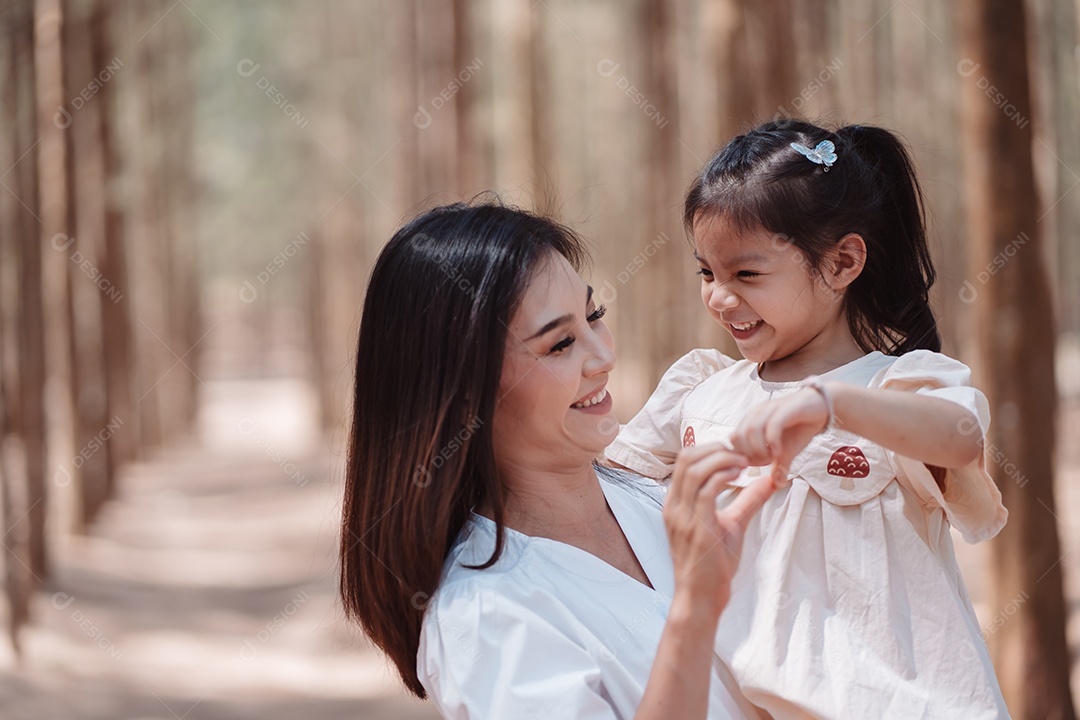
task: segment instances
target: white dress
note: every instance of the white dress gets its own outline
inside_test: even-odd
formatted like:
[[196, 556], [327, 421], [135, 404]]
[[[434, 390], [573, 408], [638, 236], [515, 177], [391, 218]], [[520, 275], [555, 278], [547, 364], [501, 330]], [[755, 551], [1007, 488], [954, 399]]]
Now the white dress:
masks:
[[[673, 566], [662, 518], [662, 490], [652, 482], [640, 479], [615, 482], [600, 480], [606, 499], [654, 589], [650, 588], [589, 553], [563, 543], [506, 530], [504, 552], [492, 567], [475, 571], [462, 565], [487, 562], [495, 543], [495, 523], [474, 513], [448, 556], [440, 586], [431, 599], [424, 617], [417, 660], [418, 677], [443, 718], [464, 719], [611, 720], [632, 718], [644, 693], [674, 590]], [[758, 718], [759, 714], [737, 691], [726, 667], [716, 661], [710, 689], [709, 719]]]
[[[717, 655], [728, 663], [745, 697], [777, 718], [998, 718], [1009, 717], [971, 604], [954, 558], [950, 524], [970, 543], [990, 539], [1003, 527], [1007, 514], [982, 458], [966, 467], [949, 470], [943, 494], [925, 465], [835, 428], [817, 436], [791, 465], [788, 487], [777, 490], [749, 526], [729, 605], [722, 614], [716, 642]], [[677, 452], [685, 445], [725, 442], [751, 406], [796, 391], [799, 383], [762, 381], [753, 362], [734, 360], [711, 350], [694, 350], [671, 367], [642, 411], [625, 427], [606, 453], [611, 460], [658, 480], [670, 475]], [[899, 389], [958, 402], [978, 419], [960, 432], [985, 434], [989, 423], [988, 403], [982, 393], [970, 386], [970, 371], [963, 364], [934, 352], [916, 351], [897, 358], [874, 351], [822, 377], [866, 387]], [[759, 469], [749, 468], [735, 485], [745, 485]], [[737, 488], [720, 497], [727, 503]]]

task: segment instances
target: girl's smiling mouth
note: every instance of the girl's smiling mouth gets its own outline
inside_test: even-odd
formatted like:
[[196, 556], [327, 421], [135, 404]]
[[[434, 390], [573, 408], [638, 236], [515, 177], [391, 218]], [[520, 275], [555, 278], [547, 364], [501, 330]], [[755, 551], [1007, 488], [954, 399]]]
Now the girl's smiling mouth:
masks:
[[733, 337], [737, 340], [744, 340], [750, 337], [764, 325], [764, 321], [760, 319], [752, 322], [738, 323], [727, 322], [726, 324]]

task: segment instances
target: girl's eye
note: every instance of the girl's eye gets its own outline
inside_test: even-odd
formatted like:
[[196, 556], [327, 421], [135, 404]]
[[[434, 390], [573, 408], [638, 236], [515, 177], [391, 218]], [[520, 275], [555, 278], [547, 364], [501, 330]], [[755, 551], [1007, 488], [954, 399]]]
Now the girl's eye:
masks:
[[550, 351], [551, 354], [558, 354], [569, 348], [575, 341], [574, 337], [570, 336], [562, 340], [552, 347]]
[[706, 268], [699, 268], [696, 274], [700, 275], [707, 279], [712, 279], [713, 275], [712, 271]]
[[736, 274], [740, 277], [747, 278], [751, 278], [760, 276], [762, 274], [757, 272], [749, 271], [741, 271]]
[[606, 313], [606, 306], [600, 306], [595, 309], [593, 313], [588, 316], [588, 322], [592, 323], [597, 321], [604, 317]]

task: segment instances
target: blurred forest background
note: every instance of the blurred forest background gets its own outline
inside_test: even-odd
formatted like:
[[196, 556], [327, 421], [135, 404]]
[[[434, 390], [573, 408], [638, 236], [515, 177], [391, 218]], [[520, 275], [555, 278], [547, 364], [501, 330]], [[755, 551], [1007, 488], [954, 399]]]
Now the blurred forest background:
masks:
[[0, 643], [0, 715], [21, 718], [434, 717], [430, 705], [406, 699], [378, 655], [343, 621], [335, 597], [335, 560], [344, 435], [359, 307], [372, 261], [397, 225], [421, 209], [492, 190], [508, 202], [553, 213], [582, 233], [595, 248], [589, 279], [608, 308], [621, 359], [611, 385], [621, 419], [629, 419], [670, 362], [694, 345], [733, 348], [704, 312], [679, 217], [683, 190], [717, 145], [762, 120], [801, 116], [828, 124], [875, 123], [897, 130], [911, 145], [925, 189], [939, 281], [933, 294], [949, 353], [972, 365], [995, 413], [987, 458], [1012, 515], [998, 539], [958, 553], [1010, 707], [1016, 718], [1072, 718], [1080, 629], [1080, 483], [1080, 139], [1078, 128], [1078, 3], [1073, 0], [325, 0], [0, 0], [0, 488], [4, 641]]

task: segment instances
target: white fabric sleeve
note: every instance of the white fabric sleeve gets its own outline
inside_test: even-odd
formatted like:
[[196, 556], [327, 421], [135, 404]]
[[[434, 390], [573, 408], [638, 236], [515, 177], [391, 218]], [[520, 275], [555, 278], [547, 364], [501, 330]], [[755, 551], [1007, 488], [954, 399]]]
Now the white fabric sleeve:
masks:
[[[924, 463], [895, 454], [901, 470], [925, 504], [943, 508], [951, 525], [957, 529], [968, 543], [977, 543], [994, 537], [1004, 526], [1008, 516], [1000, 491], [987, 471], [984, 451], [977, 460], [963, 467], [947, 469], [944, 494]], [[918, 394], [953, 401], [971, 413], [973, 420], [959, 429], [964, 433], [978, 433], [981, 444], [985, 445], [990, 419], [988, 401], [982, 392], [971, 386], [971, 371], [965, 364], [944, 355], [920, 349], [901, 356], [884, 372], [880, 387], [914, 392]]]
[[695, 349], [683, 356], [667, 370], [645, 405], [631, 421], [622, 427], [618, 436], [606, 450], [605, 455], [608, 459], [647, 477], [659, 480], [671, 475], [676, 457], [682, 446], [681, 430], [682, 406], [687, 395], [706, 378], [733, 364], [735, 360], [713, 349]]
[[484, 720], [496, 718], [572, 718], [576, 720], [617, 720], [617, 714], [604, 698], [598, 658], [530, 609], [496, 592], [463, 592], [449, 587], [451, 597], [441, 597], [429, 609], [422, 628], [417, 670], [421, 681], [441, 716], [450, 720]]

